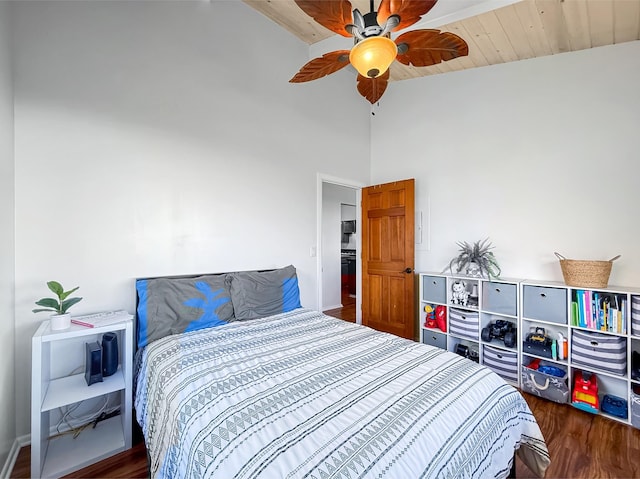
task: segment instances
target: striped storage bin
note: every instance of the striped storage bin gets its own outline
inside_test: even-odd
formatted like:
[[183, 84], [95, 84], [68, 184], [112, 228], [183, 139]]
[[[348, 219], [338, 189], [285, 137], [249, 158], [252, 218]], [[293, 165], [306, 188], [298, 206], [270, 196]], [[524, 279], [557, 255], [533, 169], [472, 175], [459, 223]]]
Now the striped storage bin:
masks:
[[590, 332], [574, 330], [572, 335], [571, 354], [572, 365], [581, 366], [591, 370], [598, 370], [622, 376], [626, 374], [627, 360], [627, 347], [626, 338], [622, 337]]
[[631, 334], [640, 336], [640, 296], [631, 296]]
[[471, 339], [478, 340], [479, 336], [479, 312], [464, 310], [450, 307], [449, 310], [449, 333], [454, 335]]
[[505, 379], [514, 383], [518, 382], [517, 352], [508, 351], [485, 345], [483, 347], [483, 364]]

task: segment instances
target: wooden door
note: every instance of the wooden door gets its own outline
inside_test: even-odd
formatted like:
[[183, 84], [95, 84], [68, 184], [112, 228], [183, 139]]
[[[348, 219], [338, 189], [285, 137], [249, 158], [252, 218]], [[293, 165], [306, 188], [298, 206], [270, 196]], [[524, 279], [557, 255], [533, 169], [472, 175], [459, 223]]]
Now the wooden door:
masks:
[[362, 191], [362, 324], [378, 330], [387, 332], [409, 339], [415, 339], [414, 273], [414, 193], [415, 185], [414, 178], [365, 188]]

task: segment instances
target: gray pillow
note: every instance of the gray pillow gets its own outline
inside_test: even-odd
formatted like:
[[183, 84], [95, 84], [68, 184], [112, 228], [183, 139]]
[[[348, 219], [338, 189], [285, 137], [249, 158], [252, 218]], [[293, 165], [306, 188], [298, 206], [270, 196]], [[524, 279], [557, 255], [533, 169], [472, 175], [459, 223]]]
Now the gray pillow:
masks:
[[168, 335], [226, 324], [234, 320], [234, 313], [225, 274], [219, 275], [208, 275], [192, 278], [167, 278], [141, 279], [136, 281], [136, 287], [138, 294], [137, 320], [138, 324], [138, 347], [143, 347], [153, 341]]
[[283, 268], [269, 271], [257, 271], [229, 273], [230, 281], [230, 291], [236, 320], [249, 320], [273, 315], [293, 310], [301, 307], [299, 293], [298, 281], [295, 267], [290, 265]]

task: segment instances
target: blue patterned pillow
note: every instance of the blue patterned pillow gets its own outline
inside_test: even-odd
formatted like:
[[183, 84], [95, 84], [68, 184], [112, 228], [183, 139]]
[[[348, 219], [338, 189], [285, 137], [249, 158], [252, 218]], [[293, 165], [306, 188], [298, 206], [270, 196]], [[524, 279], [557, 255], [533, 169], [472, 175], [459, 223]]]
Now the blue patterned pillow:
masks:
[[236, 320], [249, 320], [273, 315], [293, 310], [301, 307], [297, 275], [295, 267], [290, 265], [279, 269], [259, 272], [257, 271], [230, 273], [230, 291]]
[[137, 320], [138, 324], [138, 347], [143, 347], [153, 341], [168, 335], [216, 326], [230, 322], [234, 320], [234, 312], [226, 279], [227, 275], [209, 275], [192, 278], [167, 278], [141, 279], [136, 281], [136, 287], [138, 294]]

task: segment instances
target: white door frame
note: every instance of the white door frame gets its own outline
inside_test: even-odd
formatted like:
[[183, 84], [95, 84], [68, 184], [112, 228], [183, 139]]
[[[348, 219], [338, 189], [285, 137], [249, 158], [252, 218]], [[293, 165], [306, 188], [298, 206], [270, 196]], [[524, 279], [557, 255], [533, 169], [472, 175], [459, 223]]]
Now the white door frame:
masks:
[[[327, 183], [352, 188], [356, 191], [356, 224], [361, 226], [361, 189], [367, 185], [358, 182], [328, 175], [321, 173], [317, 173], [317, 209], [316, 214], [317, 230], [316, 249], [317, 255], [316, 259], [317, 269], [317, 300], [318, 310], [322, 309], [323, 287], [323, 280], [322, 261], [323, 257], [322, 244], [322, 217], [323, 183]], [[362, 321], [361, 306], [361, 267], [356, 268], [356, 322], [360, 325]], [[356, 237], [356, 252], [357, 258], [361, 258], [361, 234]], [[356, 263], [361, 266], [361, 259]]]

